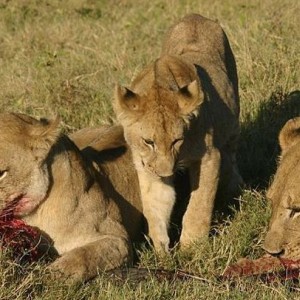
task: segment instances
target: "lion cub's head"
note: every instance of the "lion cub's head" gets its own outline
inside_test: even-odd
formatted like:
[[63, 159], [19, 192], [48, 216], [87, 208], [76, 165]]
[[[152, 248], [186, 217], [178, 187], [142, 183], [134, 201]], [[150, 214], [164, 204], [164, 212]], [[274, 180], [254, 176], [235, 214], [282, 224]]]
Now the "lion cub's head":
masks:
[[167, 177], [172, 175], [174, 171], [178, 157], [179, 150], [185, 139], [185, 132], [189, 125], [191, 117], [197, 115], [197, 108], [203, 100], [203, 94], [200, 88], [200, 83], [194, 67], [187, 64], [176, 57], [170, 56], [163, 56], [143, 71], [133, 82], [130, 89], [118, 86], [116, 90], [116, 98], [114, 108], [118, 119], [124, 127], [125, 139], [131, 148], [137, 169], [143, 168], [155, 176], [162, 177]]
[[21, 217], [33, 211], [43, 200], [47, 193], [49, 186], [49, 177], [46, 159], [51, 147], [59, 137], [58, 121], [37, 120], [23, 114], [5, 113], [0, 115], [0, 209], [4, 208], [7, 204], [15, 202], [14, 214]]
[[279, 137], [279, 141], [282, 151], [280, 162], [272, 184], [267, 192], [267, 196], [272, 202], [272, 215], [268, 232], [265, 239], [264, 246], [265, 250], [272, 254], [281, 254], [286, 257], [296, 259], [300, 259], [300, 173], [300, 116], [287, 122], [281, 131]]

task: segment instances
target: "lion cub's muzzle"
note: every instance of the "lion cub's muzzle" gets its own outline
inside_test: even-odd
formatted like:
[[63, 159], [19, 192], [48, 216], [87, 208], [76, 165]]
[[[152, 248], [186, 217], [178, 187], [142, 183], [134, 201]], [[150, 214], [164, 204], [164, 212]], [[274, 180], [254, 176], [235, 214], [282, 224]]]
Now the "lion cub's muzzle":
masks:
[[149, 172], [157, 177], [163, 179], [161, 180], [167, 179], [172, 177], [174, 173], [173, 171], [171, 172], [161, 172], [158, 170], [151, 168], [147, 168]]
[[144, 162], [144, 167], [151, 173], [161, 178], [167, 178], [173, 176], [174, 172], [174, 162], [169, 159], [165, 158], [161, 158], [153, 161], [149, 161], [145, 163]]
[[272, 255], [278, 256], [276, 255], [281, 255], [284, 253], [283, 240], [282, 235], [275, 231], [269, 231], [266, 236], [262, 248], [267, 252]]

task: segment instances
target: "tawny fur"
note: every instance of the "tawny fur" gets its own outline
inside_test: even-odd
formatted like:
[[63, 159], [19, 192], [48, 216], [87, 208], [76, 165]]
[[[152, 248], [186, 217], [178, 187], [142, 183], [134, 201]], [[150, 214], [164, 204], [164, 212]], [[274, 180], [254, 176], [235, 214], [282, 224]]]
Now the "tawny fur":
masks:
[[272, 183], [267, 192], [267, 197], [271, 200], [272, 206], [272, 214], [268, 229], [263, 246], [265, 250], [271, 254], [279, 255], [284, 258], [296, 259], [300, 259], [300, 187], [299, 183], [300, 167], [300, 117], [289, 120], [283, 127], [279, 135], [279, 140], [282, 152], [277, 170]]
[[144, 214], [148, 223], [150, 236], [157, 251], [168, 251], [169, 244], [168, 229], [170, 217], [175, 201], [173, 178], [174, 172], [179, 168], [188, 168], [192, 190], [188, 207], [183, 218], [182, 231], [180, 242], [183, 246], [189, 245], [196, 240], [208, 235], [216, 193], [220, 179], [227, 192], [234, 193], [242, 181], [237, 170], [235, 155], [239, 133], [239, 106], [238, 83], [235, 61], [226, 36], [219, 24], [196, 14], [187, 16], [171, 27], [166, 36], [161, 55], [156, 61], [145, 68], [133, 81], [129, 89], [117, 85], [114, 107], [118, 119], [124, 128], [125, 138], [131, 148], [140, 183]]
[[20, 199], [15, 210], [15, 215], [43, 232], [50, 246], [60, 255], [50, 266], [52, 270], [58, 271], [75, 281], [86, 280], [96, 275], [98, 270], [102, 271], [112, 269], [130, 263], [132, 258], [131, 240], [135, 240], [142, 231], [142, 215], [138, 179], [132, 161], [130, 152], [124, 147], [116, 149], [104, 150], [122, 142], [122, 131], [116, 127], [100, 129], [86, 129], [73, 135], [74, 140], [80, 146], [81, 150], [66, 136], [60, 133], [57, 121], [38, 120], [22, 114], [7, 114], [0, 114], [0, 208], [4, 207], [9, 200]]

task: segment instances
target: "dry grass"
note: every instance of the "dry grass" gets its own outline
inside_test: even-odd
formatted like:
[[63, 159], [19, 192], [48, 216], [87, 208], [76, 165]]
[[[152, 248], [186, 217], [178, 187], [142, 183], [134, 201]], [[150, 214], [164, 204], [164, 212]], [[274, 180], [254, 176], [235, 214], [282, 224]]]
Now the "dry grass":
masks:
[[227, 265], [242, 256], [256, 257], [262, 253], [260, 247], [270, 212], [264, 198], [264, 190], [274, 172], [278, 153], [277, 140], [278, 130], [288, 118], [300, 114], [300, 94], [299, 90], [300, 56], [300, 2], [296, 0], [236, 0], [212, 1], [198, 0], [170, 1], [156, 0], [149, 1], [117, 0], [75, 0], [71, 1], [47, 0], [0, 0], [0, 111], [17, 111], [39, 116], [51, 116], [58, 114], [62, 117], [64, 130], [69, 131], [78, 128], [110, 122], [114, 118], [111, 106], [114, 85], [117, 80], [126, 86], [143, 66], [158, 56], [163, 35], [170, 24], [188, 12], [197, 12], [220, 22], [228, 35], [237, 61], [240, 83], [242, 132], [239, 155], [239, 163], [248, 188], [241, 198], [241, 211], [236, 214], [234, 219], [215, 227], [216, 234], [206, 243], [202, 243], [185, 252], [176, 252], [162, 260], [157, 258], [153, 252], [144, 248], [140, 251], [141, 265], [150, 268], [161, 267], [169, 269], [183, 269], [199, 275], [206, 281], [157, 281], [154, 277], [140, 283], [130, 281], [119, 284], [102, 275], [87, 284], [71, 287], [45, 280], [43, 266], [39, 265], [24, 269], [9, 263], [2, 257], [0, 261], [0, 299], [287, 299], [300, 297], [288, 283], [268, 285], [252, 279], [242, 280], [234, 284], [220, 282], [217, 277]]

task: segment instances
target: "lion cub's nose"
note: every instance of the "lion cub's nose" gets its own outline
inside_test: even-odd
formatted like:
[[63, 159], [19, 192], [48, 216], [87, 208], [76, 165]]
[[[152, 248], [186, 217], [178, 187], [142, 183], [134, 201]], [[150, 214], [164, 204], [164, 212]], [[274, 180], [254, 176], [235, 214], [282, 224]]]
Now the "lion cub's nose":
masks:
[[284, 250], [284, 249], [280, 240], [280, 239], [277, 238], [276, 234], [272, 235], [271, 233], [268, 233], [266, 236], [265, 240], [262, 247], [265, 251], [272, 255], [277, 255], [281, 254]]
[[264, 244], [262, 248], [265, 250], [265, 251], [274, 256], [276, 256], [281, 254], [285, 251], [284, 250], [282, 247], [274, 248], [266, 247]]

